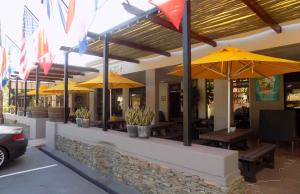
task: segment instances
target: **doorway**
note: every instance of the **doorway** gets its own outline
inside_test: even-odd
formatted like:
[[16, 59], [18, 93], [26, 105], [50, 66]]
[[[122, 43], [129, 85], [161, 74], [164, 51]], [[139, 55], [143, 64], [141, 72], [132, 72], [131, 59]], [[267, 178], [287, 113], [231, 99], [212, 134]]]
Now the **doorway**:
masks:
[[175, 121], [182, 120], [181, 107], [181, 89], [180, 83], [175, 83], [177, 84], [169, 84], [169, 120], [171, 121]]

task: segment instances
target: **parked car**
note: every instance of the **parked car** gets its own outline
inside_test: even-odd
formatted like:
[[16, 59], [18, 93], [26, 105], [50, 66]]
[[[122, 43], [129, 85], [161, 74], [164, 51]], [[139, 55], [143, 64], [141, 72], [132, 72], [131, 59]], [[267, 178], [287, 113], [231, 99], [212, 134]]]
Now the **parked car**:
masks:
[[28, 143], [28, 139], [25, 136], [22, 127], [10, 126], [0, 126], [0, 169], [4, 167], [8, 162], [13, 160], [21, 156], [26, 152], [26, 148]]

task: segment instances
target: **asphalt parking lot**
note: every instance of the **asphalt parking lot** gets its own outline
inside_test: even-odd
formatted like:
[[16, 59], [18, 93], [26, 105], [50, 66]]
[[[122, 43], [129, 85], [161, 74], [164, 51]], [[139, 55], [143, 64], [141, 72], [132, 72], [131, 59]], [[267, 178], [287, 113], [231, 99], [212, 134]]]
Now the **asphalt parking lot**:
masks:
[[80, 176], [71, 170], [45, 154], [39, 150], [35, 148], [28, 148], [25, 155], [13, 161], [0, 171], [0, 193], [3, 194], [68, 194], [108, 194], [101, 189]]

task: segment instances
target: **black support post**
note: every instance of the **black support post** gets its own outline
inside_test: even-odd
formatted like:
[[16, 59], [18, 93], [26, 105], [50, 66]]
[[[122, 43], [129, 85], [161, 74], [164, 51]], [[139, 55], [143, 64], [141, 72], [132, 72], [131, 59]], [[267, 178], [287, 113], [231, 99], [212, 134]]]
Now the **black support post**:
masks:
[[182, 36], [183, 58], [183, 64], [184, 68], [183, 77], [183, 142], [185, 146], [190, 146], [192, 141], [192, 116], [191, 99], [192, 93], [191, 95], [192, 90], [191, 75], [191, 54], [190, 33], [190, 0], [185, 0], [183, 16], [182, 25]]
[[8, 105], [11, 105], [11, 80], [9, 80], [8, 85]]
[[69, 53], [67, 52], [65, 52], [65, 56], [64, 73], [64, 123], [67, 123], [68, 121], [68, 97], [69, 99], [68, 92], [68, 73]]
[[108, 88], [108, 72], [109, 54], [109, 35], [107, 34], [105, 34], [103, 42], [103, 106], [102, 117], [102, 121], [103, 125], [102, 126], [104, 131], [107, 131], [108, 129], [108, 117], [109, 113], [108, 106], [109, 102], [108, 101], [108, 97], [109, 93]]
[[39, 76], [39, 67], [40, 69], [39, 64], [36, 69], [36, 89], [35, 87], [36, 93], [36, 105], [40, 104], [39, 103], [39, 84], [40, 86], [39, 81], [40, 83]]
[[27, 80], [25, 80], [24, 87], [24, 116], [26, 116], [27, 108]]
[[18, 79], [20, 78], [16, 77], [16, 81], [15, 92], [15, 113], [17, 116], [18, 108]]

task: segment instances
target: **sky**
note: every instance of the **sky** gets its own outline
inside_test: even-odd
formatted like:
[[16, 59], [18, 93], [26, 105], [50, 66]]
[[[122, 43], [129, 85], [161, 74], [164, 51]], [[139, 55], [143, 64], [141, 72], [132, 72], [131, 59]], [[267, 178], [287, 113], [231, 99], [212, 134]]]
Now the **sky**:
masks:
[[[0, 16], [2, 35], [3, 37], [6, 33], [19, 47], [21, 41], [22, 25], [22, 20], [24, 5], [25, 5], [35, 14], [37, 18], [40, 18], [42, 7], [41, 0], [0, 0]], [[126, 12], [120, 4], [126, 0], [102, 0], [105, 2], [99, 11], [89, 29], [90, 32], [100, 33], [105, 31], [117, 25], [130, 19], [134, 16]], [[77, 65], [81, 66], [90, 61], [96, 60], [100, 58], [96, 57], [93, 57], [86, 55], [72, 54], [70, 58], [70, 65]], [[139, 8], [145, 10], [150, 10], [153, 6], [147, 2], [149, 0], [128, 0], [131, 4]], [[55, 62], [59, 63], [63, 63], [64, 59], [62, 52], [57, 55]], [[62, 39], [62, 44], [66, 46], [75, 46], [76, 42], [73, 40], [69, 40], [64, 43]], [[77, 0], [80, 1], [90, 1], [94, 2], [94, 0]], [[68, 4], [68, 0], [65, 0], [65, 3]]]

